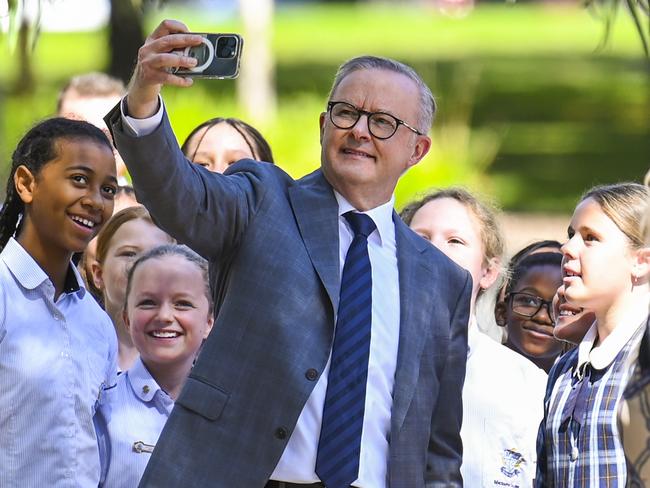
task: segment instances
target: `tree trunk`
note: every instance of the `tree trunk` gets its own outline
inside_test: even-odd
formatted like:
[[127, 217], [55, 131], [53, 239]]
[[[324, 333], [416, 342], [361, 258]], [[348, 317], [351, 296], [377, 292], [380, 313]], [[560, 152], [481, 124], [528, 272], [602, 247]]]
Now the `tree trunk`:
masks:
[[244, 42], [241, 63], [241, 73], [238, 79], [237, 92], [239, 102], [254, 121], [264, 123], [275, 116], [276, 102], [276, 96], [274, 82], [274, 60], [271, 47], [273, 11], [273, 0], [240, 0], [240, 7], [244, 25]]
[[143, 13], [141, 9], [135, 6], [131, 0], [111, 0], [111, 12], [109, 20], [109, 45], [110, 57], [108, 73], [128, 83], [136, 63], [138, 50], [144, 42], [143, 27]]
[[32, 63], [33, 54], [30, 39], [30, 29], [33, 28], [28, 18], [23, 15], [21, 19], [18, 35], [18, 43], [17, 47], [18, 57], [18, 73], [12, 91], [18, 94], [28, 94], [33, 92], [35, 88], [35, 80]]

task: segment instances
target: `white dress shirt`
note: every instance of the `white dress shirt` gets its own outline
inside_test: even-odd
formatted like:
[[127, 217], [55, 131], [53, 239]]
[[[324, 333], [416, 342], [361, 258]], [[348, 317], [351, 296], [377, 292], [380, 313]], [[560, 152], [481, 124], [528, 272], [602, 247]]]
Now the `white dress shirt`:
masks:
[[[365, 488], [381, 488], [387, 486], [387, 475], [392, 397], [398, 347], [400, 306], [395, 234], [395, 228], [392, 219], [394, 202], [392, 198], [388, 203], [364, 213], [373, 219], [377, 228], [368, 238], [368, 251], [372, 269], [372, 322], [370, 352], [364, 416], [361, 443], [359, 477], [352, 485]], [[330, 363], [329, 361], [303, 409], [287, 446], [270, 479], [299, 483], [312, 483], [320, 480], [314, 472]], [[339, 207], [339, 256], [341, 274], [348, 249], [354, 236], [343, 214], [354, 209], [341, 195], [335, 192]]]
[[173, 399], [158, 386], [139, 356], [133, 366], [127, 371], [119, 376], [116, 388], [109, 393], [108, 400], [100, 409], [106, 422], [101, 426], [106, 435], [108, 456], [103, 456], [102, 462], [106, 473], [103, 488], [132, 488], [137, 487], [151, 456], [151, 452], [157, 441], [174, 405]]
[[[387, 478], [393, 387], [398, 353], [400, 313], [399, 278], [397, 262], [395, 230], [393, 219], [394, 196], [390, 201], [364, 213], [372, 218], [377, 228], [368, 236], [368, 251], [372, 269], [372, 326], [365, 408], [361, 441], [359, 476], [352, 486], [362, 488], [383, 488], [387, 486]], [[281, 458], [270, 479], [296, 483], [313, 483], [319, 481], [315, 468], [329, 369], [329, 360], [304, 407]], [[339, 259], [341, 276], [347, 252], [354, 236], [343, 214], [356, 209], [342, 196], [334, 191], [339, 207]], [[145, 119], [135, 119], [126, 115], [124, 101], [121, 106], [123, 122], [138, 136], [148, 135], [159, 125], [163, 114], [163, 101], [159, 96], [159, 110], [152, 117]]]
[[461, 471], [465, 486], [473, 488], [515, 487], [530, 487], [536, 472], [536, 442], [539, 425], [543, 417], [545, 388], [547, 379], [546, 373], [527, 359], [480, 332], [476, 324], [471, 322], [468, 332], [468, 357], [465, 382], [463, 389], [463, 421], [461, 429], [461, 437], [463, 444], [463, 460]]
[[85, 289], [76, 269], [71, 263], [63, 293], [54, 301], [54, 285], [46, 274], [20, 244], [11, 238], [0, 255], [0, 488], [35, 487], [96, 487], [101, 476], [97, 437], [94, 426], [95, 412], [103, 400], [106, 386], [115, 384], [117, 348], [117, 338], [111, 321]]

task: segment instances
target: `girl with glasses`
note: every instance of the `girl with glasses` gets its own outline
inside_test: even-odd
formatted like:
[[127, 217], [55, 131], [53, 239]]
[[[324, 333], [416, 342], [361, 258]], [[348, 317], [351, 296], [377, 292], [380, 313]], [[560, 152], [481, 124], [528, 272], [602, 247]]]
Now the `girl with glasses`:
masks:
[[626, 486], [626, 462], [620, 436], [617, 413], [631, 370], [631, 364], [645, 330], [650, 302], [650, 250], [644, 242], [641, 226], [649, 194], [647, 187], [634, 183], [623, 183], [596, 187], [587, 192], [576, 207], [568, 229], [568, 241], [562, 246], [563, 258], [562, 274], [565, 298], [569, 303], [593, 312], [596, 319], [577, 348], [564, 355], [551, 370], [545, 401], [545, 415], [539, 431], [537, 487], [597, 486], [602, 488]]
[[537, 366], [548, 372], [562, 350], [562, 343], [553, 336], [554, 324], [551, 311], [552, 299], [562, 282], [561, 265], [562, 253], [550, 251], [530, 254], [511, 265], [511, 276], [506, 286], [504, 299], [498, 302], [495, 307], [495, 317], [498, 325], [505, 327], [507, 333], [506, 346], [530, 360]]
[[463, 445], [463, 461], [461, 469], [465, 485], [470, 487], [497, 486], [531, 486], [535, 471], [536, 454], [535, 447], [537, 428], [541, 419], [546, 375], [529, 361], [490, 338], [479, 330], [475, 303], [499, 278], [504, 239], [497, 223], [495, 212], [467, 191], [459, 188], [449, 188], [431, 194], [407, 206], [402, 212], [402, 217], [413, 230], [436, 246], [450, 258], [471, 273], [473, 280], [471, 315], [468, 333], [468, 353], [466, 375], [463, 391], [463, 422], [461, 430]]

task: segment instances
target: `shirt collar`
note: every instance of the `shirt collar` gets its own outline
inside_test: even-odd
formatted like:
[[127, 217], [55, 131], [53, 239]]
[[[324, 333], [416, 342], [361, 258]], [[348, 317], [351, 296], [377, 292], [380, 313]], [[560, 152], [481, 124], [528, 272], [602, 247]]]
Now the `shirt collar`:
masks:
[[[25, 289], [32, 290], [36, 289], [45, 283], [51, 283], [49, 277], [34, 259], [22, 246], [14, 237], [10, 238], [2, 252], [2, 258], [13, 275], [16, 279]], [[69, 266], [64, 285], [64, 293], [77, 293], [79, 298], [83, 298], [85, 291], [82, 279], [76, 267], [71, 264]]]
[[143, 402], [150, 402], [154, 397], [157, 391], [164, 393], [160, 387], [151, 375], [139, 356], [127, 373], [129, 382], [135, 395]]
[[[382, 244], [394, 231], [393, 215], [395, 198], [394, 194], [389, 201], [379, 206], [364, 212], [360, 212], [371, 217], [376, 226], [380, 241]], [[334, 190], [334, 193], [339, 207], [338, 212], [339, 217], [350, 211], [354, 211], [358, 212], [341, 194]]]
[[595, 321], [585, 335], [578, 347], [578, 360], [577, 367], [574, 374], [580, 378], [584, 373], [584, 369], [587, 363], [590, 363], [595, 370], [602, 370], [608, 367], [632, 337], [641, 325], [645, 325], [647, 317], [640, 318], [635, 316], [637, 314], [628, 314], [612, 332], [601, 343], [594, 347], [598, 337], [597, 326]]
[[481, 338], [480, 335], [481, 333], [478, 327], [476, 316], [473, 313], [470, 317], [468, 325], [468, 346], [467, 357], [469, 358], [473, 352], [478, 346], [478, 344]]

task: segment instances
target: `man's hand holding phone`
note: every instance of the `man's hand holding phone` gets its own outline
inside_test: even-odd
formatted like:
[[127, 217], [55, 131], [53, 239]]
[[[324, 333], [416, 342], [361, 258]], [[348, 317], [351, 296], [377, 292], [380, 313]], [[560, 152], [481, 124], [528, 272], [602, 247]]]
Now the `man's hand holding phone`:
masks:
[[203, 36], [189, 33], [188, 28], [181, 22], [173, 20], [165, 20], [158, 25], [139, 50], [137, 63], [129, 87], [127, 98], [127, 103], [129, 115], [135, 118], [147, 118], [155, 114], [158, 109], [158, 96], [163, 85], [169, 85], [187, 87], [193, 84], [193, 78], [174, 74], [174, 70], [191, 69], [197, 66], [197, 58], [184, 54], [186, 48], [204, 44]]

